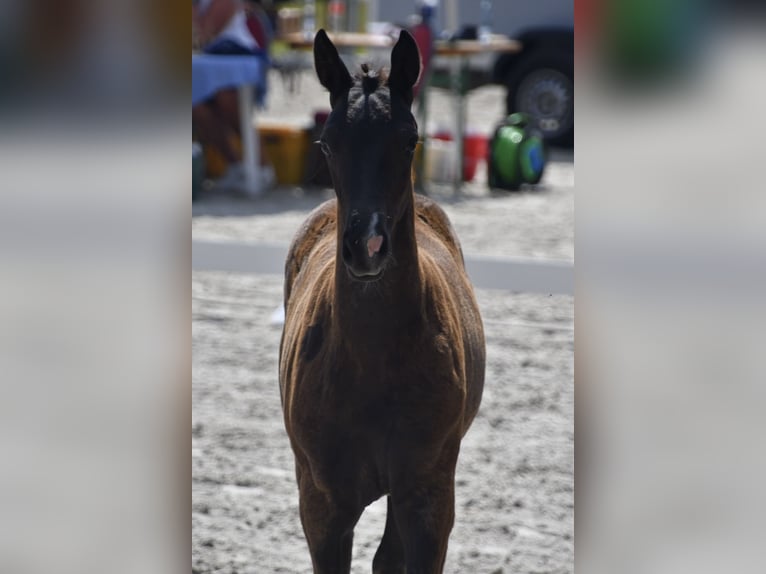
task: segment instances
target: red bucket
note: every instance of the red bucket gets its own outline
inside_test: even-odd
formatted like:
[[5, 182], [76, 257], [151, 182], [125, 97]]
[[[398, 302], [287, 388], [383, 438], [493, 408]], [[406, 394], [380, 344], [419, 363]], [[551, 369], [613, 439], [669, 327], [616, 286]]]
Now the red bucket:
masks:
[[479, 134], [469, 134], [464, 137], [463, 180], [466, 181], [472, 181], [475, 175], [479, 162], [486, 159], [488, 148], [488, 141], [486, 136]]
[[[472, 181], [474, 177], [480, 161], [486, 160], [488, 149], [488, 140], [486, 136], [476, 133], [464, 135], [463, 144], [463, 181]], [[433, 135], [434, 139], [446, 141], [453, 141], [453, 136], [449, 131], [442, 130]]]

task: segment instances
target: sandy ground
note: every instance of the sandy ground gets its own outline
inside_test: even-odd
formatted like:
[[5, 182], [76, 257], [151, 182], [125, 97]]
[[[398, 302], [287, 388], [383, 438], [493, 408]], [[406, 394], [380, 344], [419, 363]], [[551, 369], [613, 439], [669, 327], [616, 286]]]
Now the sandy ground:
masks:
[[[487, 333], [487, 373], [482, 409], [463, 443], [457, 471], [456, 516], [445, 573], [573, 573], [573, 298], [481, 290], [477, 294]], [[199, 272], [192, 273], [193, 311], [193, 480], [192, 563], [194, 573], [309, 573], [312, 568], [298, 517], [292, 456], [282, 423], [277, 377], [277, 357], [281, 326], [271, 323], [272, 312], [281, 304], [282, 277]], [[455, 198], [447, 188], [433, 188], [433, 193], [454, 221], [466, 253], [572, 260], [573, 256], [573, 216], [574, 170], [569, 153], [556, 154], [540, 189], [519, 194], [490, 194], [480, 177]], [[254, 241], [285, 244], [310, 209], [328, 196], [326, 191], [281, 188], [255, 200], [206, 194], [194, 205], [193, 238]], [[304, 75], [299, 94], [287, 94], [278, 77], [272, 79], [271, 108], [260, 116], [264, 120], [285, 117], [296, 120], [327, 100], [310, 75]], [[355, 531], [353, 573], [367, 573], [383, 529], [386, 503], [370, 505]], [[502, 114], [502, 90], [484, 87], [469, 98], [469, 121], [487, 132]], [[449, 117], [450, 101], [440, 95], [434, 98], [433, 116]]]

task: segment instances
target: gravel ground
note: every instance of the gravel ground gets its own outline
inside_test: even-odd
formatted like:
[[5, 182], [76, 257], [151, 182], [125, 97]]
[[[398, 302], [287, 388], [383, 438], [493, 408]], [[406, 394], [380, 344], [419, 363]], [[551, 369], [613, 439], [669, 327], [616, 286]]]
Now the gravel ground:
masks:
[[[477, 290], [487, 336], [487, 376], [482, 408], [463, 442], [457, 471], [456, 522], [452, 533], [445, 573], [573, 573], [573, 297]], [[309, 573], [311, 566], [298, 515], [292, 456], [282, 422], [277, 377], [277, 358], [281, 326], [270, 323], [272, 314], [281, 304], [282, 277], [241, 275], [200, 271], [192, 272], [193, 314], [193, 463], [192, 568], [199, 573]], [[574, 171], [570, 155], [559, 154], [548, 170], [542, 189], [515, 194], [489, 194], [480, 178], [455, 198], [447, 188], [432, 187], [432, 193], [452, 217], [466, 253], [572, 260], [573, 256], [573, 199]], [[328, 196], [327, 191], [280, 188], [257, 200], [206, 194], [194, 205], [193, 234], [194, 239], [243, 240], [286, 244], [308, 211]], [[304, 74], [299, 95], [285, 93], [279, 77], [271, 78], [271, 108], [260, 116], [264, 120], [283, 117], [294, 120], [327, 100], [311, 75]], [[369, 506], [355, 532], [353, 573], [368, 573], [385, 521], [385, 502]], [[469, 121], [488, 131], [502, 112], [502, 90], [484, 87], [468, 98]], [[438, 93], [432, 100], [433, 117], [449, 117], [449, 101]]]

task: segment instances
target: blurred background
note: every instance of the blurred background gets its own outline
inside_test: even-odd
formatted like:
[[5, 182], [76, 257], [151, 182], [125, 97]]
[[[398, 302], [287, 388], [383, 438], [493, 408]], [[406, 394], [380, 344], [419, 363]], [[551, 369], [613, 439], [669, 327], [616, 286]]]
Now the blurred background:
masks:
[[664, 2], [619, 2], [578, 4], [576, 78], [578, 126], [577, 272], [577, 499], [578, 569], [590, 572], [759, 572], [766, 566], [766, 556], [756, 541], [764, 535], [764, 495], [756, 485], [764, 480], [766, 462], [757, 445], [766, 429], [759, 411], [764, 399], [764, 366], [759, 349], [763, 347], [765, 269], [763, 165], [766, 152], [766, 120], [757, 94], [764, 89], [766, 45], [762, 3]]
[[[415, 168], [420, 192], [431, 182], [460, 184], [473, 181], [485, 165], [490, 187], [519, 188], [522, 183], [538, 183], [544, 169], [546, 145], [571, 150], [574, 136], [573, 52], [574, 48], [574, 17], [572, 0], [539, 3], [406, 0], [388, 2], [360, 1], [243, 2], [239, 13], [214, 30], [216, 3], [201, 2], [196, 9], [194, 47], [198, 56], [193, 63], [193, 128], [198, 172], [195, 199], [205, 188], [238, 188], [253, 195], [277, 185], [329, 186], [329, 175], [314, 144], [329, 112], [329, 102], [314, 77], [311, 49], [314, 31], [325, 27], [337, 42], [348, 66], [353, 69], [366, 60], [374, 65], [387, 64], [388, 53], [402, 28], [412, 32], [420, 48], [423, 66], [416, 107], [422, 138]], [[234, 73], [250, 73], [255, 96], [255, 110], [244, 110], [254, 121], [243, 124], [233, 83], [225, 94], [214, 88], [223, 68], [211, 55], [256, 56]], [[503, 136], [512, 151], [496, 151], [492, 137], [501, 120], [523, 137], [523, 146]], [[484, 104], [469, 101], [475, 94], [493, 94]], [[244, 186], [240, 184], [250, 166], [255, 173]], [[253, 128], [256, 132], [253, 142], [247, 142]]]
[[763, 64], [766, 50], [762, 4], [695, 2], [623, 2], [584, 5], [577, 22], [578, 196], [576, 226], [577, 248], [577, 447], [578, 569], [590, 572], [757, 572], [763, 568], [763, 492], [756, 485], [763, 482], [766, 462], [757, 445], [766, 430], [759, 411], [764, 399], [764, 367], [760, 350], [764, 342], [764, 231], [763, 162], [766, 151], [766, 124], [758, 95], [764, 88]]

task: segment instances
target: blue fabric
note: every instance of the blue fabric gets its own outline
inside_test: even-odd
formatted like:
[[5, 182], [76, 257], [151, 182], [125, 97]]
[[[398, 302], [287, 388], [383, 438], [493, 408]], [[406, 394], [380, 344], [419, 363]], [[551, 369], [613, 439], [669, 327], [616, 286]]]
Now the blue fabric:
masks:
[[226, 55], [192, 54], [192, 106], [201, 103], [208, 99], [220, 90], [249, 84], [255, 86], [255, 92], [262, 98], [265, 94], [267, 86], [266, 82], [268, 66], [268, 62], [265, 58], [251, 55]]
[[219, 55], [262, 55], [263, 51], [259, 48], [253, 49], [248, 49], [229, 39], [221, 39], [214, 42], [205, 48], [204, 52], [208, 54]]

